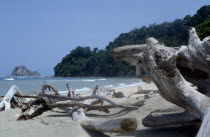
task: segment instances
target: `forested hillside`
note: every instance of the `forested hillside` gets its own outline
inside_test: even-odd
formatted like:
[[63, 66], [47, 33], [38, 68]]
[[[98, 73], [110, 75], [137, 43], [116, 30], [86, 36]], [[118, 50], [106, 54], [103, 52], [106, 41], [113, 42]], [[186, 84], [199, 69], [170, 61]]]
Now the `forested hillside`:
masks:
[[113, 61], [110, 53], [112, 49], [121, 46], [135, 44], [141, 44], [145, 43], [146, 38], [150, 37], [154, 37], [165, 44], [167, 46], [179, 46], [187, 44], [188, 38], [187, 31], [189, 27], [195, 27], [198, 33], [200, 38], [202, 39], [207, 36], [210, 36], [210, 5], [207, 6], [204, 6], [199, 9], [196, 14], [192, 16], [188, 15], [181, 19], [177, 19], [172, 22], [165, 22], [161, 24], [154, 24], [147, 26], [149, 27], [144, 26], [140, 28], [131, 30], [130, 32], [120, 34], [114, 41], [109, 43], [105, 50], [99, 50], [95, 47], [92, 51], [89, 47], [80, 47], [80, 46], [73, 50], [67, 55], [63, 58], [61, 62], [56, 65], [54, 69], [55, 76], [65, 77], [82, 76], [135, 76], [135, 67], [129, 67], [122, 62], [115, 62]]

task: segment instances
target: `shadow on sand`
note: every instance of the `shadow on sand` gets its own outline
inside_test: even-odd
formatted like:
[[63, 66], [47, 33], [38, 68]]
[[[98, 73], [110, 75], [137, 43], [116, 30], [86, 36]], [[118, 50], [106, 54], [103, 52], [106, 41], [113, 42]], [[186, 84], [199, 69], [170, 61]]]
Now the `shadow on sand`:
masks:
[[137, 130], [133, 132], [126, 133], [110, 134], [111, 135], [107, 134], [107, 135], [103, 133], [98, 132], [94, 132], [87, 130], [86, 130], [88, 134], [92, 137], [113, 137], [111, 136], [120, 137], [195, 137], [198, 131], [198, 127], [197, 129], [194, 125], [183, 125], [181, 126], [167, 127], [151, 128], [139, 130]]
[[118, 136], [123, 136], [121, 137], [125, 136], [140, 137], [195, 137], [198, 131], [198, 128], [196, 126], [192, 125], [182, 125], [180, 126], [166, 127], [150, 128], [139, 130], [133, 131], [135, 132], [126, 133], [122, 133], [115, 135]]

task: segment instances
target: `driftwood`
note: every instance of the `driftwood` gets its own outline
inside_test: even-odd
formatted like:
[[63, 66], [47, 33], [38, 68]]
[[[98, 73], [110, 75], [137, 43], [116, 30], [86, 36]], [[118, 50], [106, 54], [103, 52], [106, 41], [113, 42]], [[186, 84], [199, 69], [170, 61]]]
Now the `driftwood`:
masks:
[[44, 98], [39, 98], [30, 102], [24, 106], [23, 105], [22, 112], [22, 113], [17, 120], [26, 120], [31, 119], [42, 114], [42, 113], [47, 111], [50, 110], [50, 109], [47, 104], [47, 98], [43, 99]]
[[[48, 105], [56, 103], [57, 101], [61, 101], [59, 99], [55, 99], [46, 97], [33, 96], [29, 95], [24, 95], [20, 94], [15, 96], [22, 98], [35, 98], [35, 100], [32, 100], [24, 105], [22, 108], [22, 113], [17, 120], [26, 120], [31, 119], [42, 114], [43, 113], [51, 109], [48, 106]], [[60, 95], [58, 91], [53, 87], [51, 85], [45, 84], [42, 87], [42, 93], [39, 94], [53, 95], [54, 94], [50, 92], [46, 92], [46, 89], [49, 89], [49, 91], [53, 90], [55, 96], [59, 96]]]
[[137, 92], [132, 93], [127, 97], [130, 97], [135, 94], [142, 94], [151, 95], [156, 93], [157, 95], [158, 91], [159, 90], [143, 90], [141, 86], [138, 86], [138, 88]]
[[[105, 108], [109, 108], [124, 107], [126, 106], [119, 106], [115, 103], [109, 99], [106, 98], [102, 96], [96, 95], [84, 97], [74, 97], [60, 96], [57, 90], [53, 87], [45, 84], [44, 86], [43, 84], [42, 91], [43, 93], [38, 94], [39, 99], [33, 100], [27, 104], [22, 108], [22, 115], [17, 119], [20, 120], [25, 120], [30, 119], [42, 114], [44, 112], [57, 107], [64, 108], [65, 111], [73, 111], [70, 109], [66, 109], [66, 107], [78, 107], [89, 108], [89, 110], [94, 110], [93, 106], [87, 104], [87, 103], [91, 104], [93, 102], [97, 100], [104, 100], [112, 104], [114, 106], [105, 106]], [[55, 95], [51, 94], [45, 94], [45, 90], [48, 88], [52, 89], [55, 93]], [[58, 101], [63, 101], [66, 100], [70, 100], [75, 102], [67, 103], [59, 103]], [[20, 95], [20, 97], [30, 97], [30, 98], [34, 96], [30, 96]], [[85, 104], [80, 103], [74, 101], [84, 101]], [[104, 92], [100, 92], [103, 94], [101, 95], [106, 95], [109, 93], [105, 94]], [[68, 89], [70, 89], [68, 85]], [[73, 94], [70, 96], [74, 96]], [[58, 102], [57, 104], [54, 103]]]
[[[148, 38], [146, 41], [147, 44], [141, 45], [137, 45], [121, 47], [114, 49], [112, 53], [114, 58], [117, 60], [123, 60], [131, 65], [135, 65], [136, 67], [137, 76], [141, 77], [144, 81], [149, 82], [153, 81], [159, 89], [159, 93], [163, 98], [172, 103], [177, 105], [186, 110], [185, 114], [176, 114], [178, 123], [187, 122], [184, 118], [180, 119], [180, 115], [184, 116], [188, 115], [195, 116], [203, 122], [197, 136], [200, 137], [205, 137], [210, 135], [210, 121], [209, 123], [210, 115], [210, 97], [209, 99], [210, 87], [210, 39], [209, 37], [201, 41], [197, 35], [195, 29], [191, 28], [189, 31], [189, 39], [188, 46], [182, 46], [179, 48], [167, 47], [160, 43], [154, 38]], [[166, 123], [168, 119], [164, 118], [160, 115], [155, 118], [156, 119], [162, 118], [163, 122], [166, 125], [171, 123]], [[156, 122], [152, 123], [153, 120], [154, 122], [154, 116], [151, 120], [150, 126], [158, 126]], [[190, 85], [196, 86], [197, 90], [193, 87]]]
[[46, 93], [46, 89], [49, 89], [50, 92], [52, 89], [55, 95], [59, 95], [59, 93], [55, 88], [50, 85], [46, 84], [45, 83], [42, 87], [42, 93]]
[[15, 94], [14, 96], [20, 98], [40, 98], [38, 96], [28, 95], [19, 94]]
[[136, 119], [132, 118], [123, 118], [119, 119], [110, 120], [102, 121], [89, 121], [91, 120], [82, 121], [81, 124], [82, 127], [90, 130], [102, 132], [111, 132], [116, 133], [129, 132], [133, 131], [137, 129], [138, 123]]
[[75, 97], [75, 90], [73, 90], [69, 84], [66, 84], [68, 91], [68, 95], [66, 96], [71, 97]]
[[92, 93], [92, 95], [96, 95], [98, 89], [98, 87], [99, 89], [98, 84], [94, 89]]
[[[110, 90], [108, 89], [103, 89], [96, 86], [91, 96], [79, 97], [75, 97], [74, 91], [67, 83], [67, 87], [69, 92], [67, 96], [63, 96], [59, 95], [56, 89], [49, 85], [45, 84], [42, 89], [44, 93], [42, 93], [38, 94], [37, 99], [31, 101], [22, 107], [22, 113], [18, 120], [26, 120], [31, 119], [42, 114], [43, 113], [47, 111], [55, 108], [59, 108], [63, 110], [71, 115], [73, 120], [75, 120], [80, 121], [81, 125], [82, 126], [87, 129], [96, 131], [105, 132], [127, 132], [135, 130], [137, 127], [137, 123], [136, 119], [131, 118], [127, 118], [110, 120], [100, 121], [88, 118], [85, 113], [88, 111], [95, 110], [107, 112], [109, 112], [108, 109], [115, 108], [133, 109], [137, 109], [140, 108], [136, 106], [142, 106], [143, 102], [136, 101], [134, 104], [121, 105], [114, 102], [106, 97], [106, 96], [110, 94]], [[55, 93], [55, 95], [51, 94], [46, 94], [45, 92], [46, 88], [52, 88]], [[22, 98], [26, 97], [33, 98], [33, 96], [27, 95], [17, 95], [18, 97], [22, 97]], [[105, 101], [107, 105], [102, 105]], [[97, 105], [100, 104], [101, 102], [101, 105]]]
[[16, 103], [14, 104], [18, 103], [17, 99], [13, 96], [16, 94], [20, 94], [21, 92], [19, 88], [15, 85], [13, 85], [9, 90], [6, 95], [5, 95], [0, 103], [0, 110], [4, 109], [4, 107], [6, 111], [7, 110], [11, 109], [11, 101], [14, 102]]
[[112, 97], [115, 98], [124, 98], [124, 94], [121, 92], [113, 92], [113, 93]]
[[57, 102], [54, 104], [50, 104], [47, 106], [51, 109], [56, 108], [60, 107], [58, 108], [70, 107], [74, 107], [85, 108], [89, 110], [89, 111], [92, 110], [100, 110], [114, 108], [121, 108], [134, 109], [138, 109], [138, 107], [133, 106], [117, 105], [112, 105], [114, 104], [109, 105], [105, 105], [101, 106], [103, 105], [99, 105], [95, 106], [97, 105], [92, 105], [86, 104], [75, 102], [67, 101], [69, 102]]
[[[81, 108], [76, 111], [72, 113], [72, 116], [73, 120], [78, 120], [82, 121], [80, 122], [82, 127], [89, 130], [101, 132], [112, 132], [116, 133], [123, 132], [128, 132], [136, 130], [138, 123], [136, 119], [132, 118], [127, 118], [108, 120], [97, 120], [97, 121], [86, 117], [84, 111], [85, 113], [84, 109]], [[86, 100], [83, 105], [86, 105], [89, 111], [92, 110], [106, 110], [110, 108], [117, 108], [115, 107], [124, 108], [128, 108], [135, 109], [138, 107], [130, 106], [119, 105], [110, 100], [105, 98], [105, 97], [110, 93], [99, 89], [97, 85], [93, 91], [92, 97], [95, 97], [89, 100]], [[92, 106], [89, 104], [94, 104], [98, 101], [94, 99], [96, 97], [97, 99], [99, 96], [99, 99], [107, 102], [111, 104], [111, 105], [96, 106]], [[87, 99], [87, 97], [85, 98]]]
[[152, 111], [149, 115], [142, 120], [142, 124], [147, 127], [155, 127], [167, 125], [182, 124], [187, 124], [191, 122], [199, 122], [199, 118], [197, 114], [196, 116], [195, 114], [188, 111], [185, 111], [184, 109], [177, 106], [175, 106], [171, 108], [167, 108], [159, 110]]
[[86, 105], [87, 103], [90, 104], [89, 102], [90, 100], [92, 104], [93, 100], [98, 99], [108, 102], [113, 105], [116, 106], [118, 106], [118, 104], [107, 98], [102, 96], [97, 95], [93, 95], [84, 97], [72, 97], [60, 96], [54, 95], [42, 94], [37, 95], [41, 97], [46, 97], [54, 99], [65, 100], [81, 101], [85, 101]]

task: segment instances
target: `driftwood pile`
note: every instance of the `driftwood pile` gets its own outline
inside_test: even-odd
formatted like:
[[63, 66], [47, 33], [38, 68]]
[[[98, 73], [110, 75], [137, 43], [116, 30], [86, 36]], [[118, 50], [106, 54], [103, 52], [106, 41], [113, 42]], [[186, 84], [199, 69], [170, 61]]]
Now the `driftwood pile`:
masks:
[[145, 126], [150, 127], [156, 127], [165, 125], [178, 124], [185, 124], [191, 123], [195, 121], [201, 121], [201, 126], [199, 131], [197, 137], [210, 137], [210, 37], [205, 38], [202, 42], [198, 37], [194, 28], [189, 29], [189, 38], [188, 45], [184, 45], [180, 47], [168, 47], [163, 44], [159, 42], [154, 38], [149, 38], [146, 40], [146, 44], [140, 45], [131, 45], [117, 48], [112, 51], [113, 57], [117, 60], [122, 60], [126, 62], [131, 65], [135, 65], [136, 67], [137, 76], [141, 77], [145, 82], [149, 82], [153, 81], [159, 89], [159, 93], [163, 98], [177, 106], [169, 109], [157, 110], [153, 112], [145, 118], [142, 121]]
[[[197, 137], [206, 137], [210, 136], [210, 57], [210, 37], [205, 38], [202, 42], [198, 37], [194, 28], [189, 29], [189, 40], [188, 45], [184, 45], [180, 47], [168, 47], [158, 41], [154, 38], [149, 38], [146, 40], [146, 44], [140, 45], [131, 45], [117, 48], [112, 51], [114, 59], [126, 61], [128, 64], [136, 66], [136, 74], [146, 82], [154, 82], [159, 89], [159, 93], [164, 99], [176, 105], [173, 107], [154, 111], [142, 120], [143, 125], [149, 127], [155, 127], [176, 124], [188, 124], [197, 121], [201, 121], [201, 126], [197, 135]], [[139, 108], [131, 104], [127, 106], [118, 104], [114, 102], [106, 97], [110, 92], [109, 90], [103, 89], [96, 87], [93, 91], [91, 96], [82, 96], [76, 95], [74, 91], [67, 85], [69, 92], [66, 96], [59, 95], [59, 92], [54, 88], [49, 85], [44, 85], [42, 89], [42, 93], [40, 93], [36, 96], [31, 96], [22, 94], [17, 86], [12, 86], [11, 88], [1, 101], [0, 106], [0, 110], [9, 110], [11, 107], [22, 106], [22, 114], [17, 120], [27, 120], [42, 114], [44, 112], [54, 108], [59, 108], [70, 114], [73, 120], [79, 120], [82, 126], [87, 129], [104, 132], [123, 132], [132, 131], [137, 128], [137, 123], [136, 119], [130, 118], [124, 118], [112, 120], [100, 121], [96, 121], [89, 118], [85, 115], [87, 111], [96, 110], [108, 112], [108, 109], [114, 108], [133, 109]], [[44, 92], [48, 88], [53, 90], [55, 94]], [[103, 105], [103, 102], [107, 102], [110, 104]], [[117, 93], [113, 96], [116, 97]]]
[[121, 104], [117, 104], [107, 97], [113, 90], [106, 88], [99, 88], [97, 85], [90, 96], [86, 96], [75, 94], [75, 91], [67, 84], [68, 91], [68, 95], [60, 95], [58, 91], [53, 87], [49, 85], [44, 84], [42, 88], [42, 92], [35, 92], [36, 96], [32, 95], [28, 95], [21, 93], [20, 89], [15, 85], [12, 86], [8, 92], [2, 99], [0, 105], [0, 111], [6, 110], [17, 107], [21, 108], [22, 113], [17, 120], [28, 120], [40, 115], [45, 112], [52, 109], [57, 108], [61, 109], [67, 113], [71, 116], [73, 120], [79, 121], [83, 128], [95, 131], [104, 132], [128, 132], [136, 130], [138, 123], [135, 118], [123, 118], [103, 120], [95, 120], [90, 118], [86, 116], [86, 112], [94, 110], [101, 111], [109, 113], [108, 109], [117, 108], [121, 108], [126, 110], [137, 109], [144, 104], [142, 101], [137, 100], [131, 104], [125, 105]]

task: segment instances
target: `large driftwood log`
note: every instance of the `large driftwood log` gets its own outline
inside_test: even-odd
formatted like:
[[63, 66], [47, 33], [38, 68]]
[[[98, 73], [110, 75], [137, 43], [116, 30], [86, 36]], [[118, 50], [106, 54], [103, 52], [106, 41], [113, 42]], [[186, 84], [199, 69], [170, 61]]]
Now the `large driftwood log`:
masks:
[[[136, 119], [132, 118], [127, 118], [108, 120], [97, 120], [91, 119], [85, 116], [85, 110], [81, 108], [72, 113], [72, 116], [73, 120], [79, 120], [81, 124], [82, 127], [89, 130], [101, 132], [112, 132], [117, 133], [124, 132], [128, 132], [136, 130], [138, 123]], [[116, 107], [120, 108], [124, 108], [137, 109], [138, 107], [127, 105], [119, 105], [110, 100], [111, 99], [105, 98], [105, 97], [110, 94], [110, 90], [108, 89], [102, 89], [97, 86], [96, 86], [94, 90], [91, 98], [89, 97], [84, 97], [79, 99], [90, 99], [83, 102], [85, 103], [80, 105], [86, 106], [87, 109], [88, 107], [88, 111], [93, 110], [106, 110], [110, 108], [116, 108]], [[101, 106], [97, 105], [98, 106], [92, 106], [100, 102], [101, 100], [109, 103], [112, 105], [105, 105]]]
[[[137, 75], [147, 82], [153, 81], [159, 89], [159, 94], [168, 101], [177, 105], [183, 108], [188, 112], [194, 116], [197, 116], [202, 122], [201, 128], [197, 136], [202, 137], [209, 136], [210, 130], [206, 128], [210, 127], [210, 122], [208, 122], [210, 118], [210, 108], [210, 100], [209, 96], [210, 90], [210, 82], [209, 78], [210, 70], [210, 38], [207, 38], [202, 41], [198, 37], [194, 28], [189, 29], [189, 39], [188, 46], [184, 46], [177, 48], [167, 47], [159, 43], [156, 39], [152, 38], [148, 38], [145, 45], [141, 45], [127, 46], [114, 49], [112, 53], [116, 60], [123, 60], [127, 62], [132, 65], [136, 66]], [[189, 84], [189, 82], [196, 86], [197, 86], [197, 90]], [[202, 84], [204, 84], [206, 88], [202, 88]], [[176, 119], [180, 122], [180, 116]], [[162, 115], [156, 118], [162, 118]], [[184, 118], [182, 122], [186, 122]], [[168, 124], [166, 120], [164, 123]], [[181, 114], [182, 116], [185, 114]]]
[[177, 106], [173, 107], [172, 107], [164, 109], [152, 111], [151, 113], [142, 120], [142, 124], [147, 127], [155, 127], [167, 125], [182, 124], [187, 124], [191, 122], [199, 122], [199, 116], [194, 114], [195, 113], [188, 112], [190, 111], [185, 111], [184, 109]]

